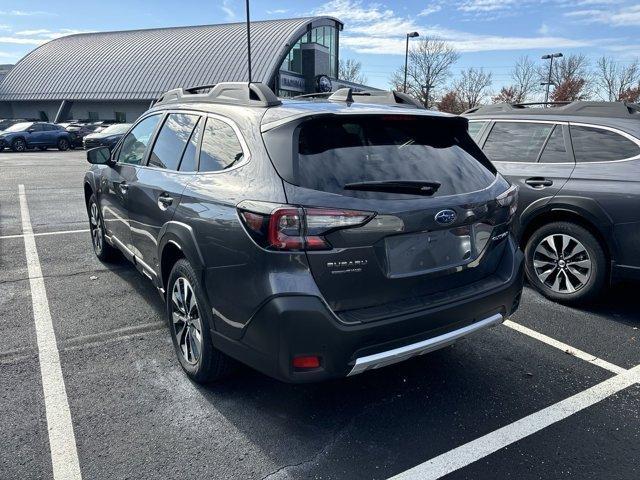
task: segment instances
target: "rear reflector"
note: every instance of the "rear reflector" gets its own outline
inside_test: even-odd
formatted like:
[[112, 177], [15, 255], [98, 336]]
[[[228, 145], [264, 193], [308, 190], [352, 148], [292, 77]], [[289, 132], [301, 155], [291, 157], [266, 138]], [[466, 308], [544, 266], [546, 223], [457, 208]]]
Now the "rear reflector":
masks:
[[317, 356], [297, 356], [299, 357], [294, 357], [292, 363], [294, 368], [299, 369], [312, 369], [320, 367], [320, 358]]

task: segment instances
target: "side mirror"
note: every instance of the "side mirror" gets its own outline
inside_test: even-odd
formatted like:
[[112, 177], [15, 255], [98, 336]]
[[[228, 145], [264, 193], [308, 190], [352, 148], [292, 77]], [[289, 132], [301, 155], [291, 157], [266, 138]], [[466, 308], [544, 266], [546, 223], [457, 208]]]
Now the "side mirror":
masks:
[[33, 133], [35, 130], [36, 129], [30, 128], [26, 131], [29, 133]]
[[111, 152], [108, 147], [102, 146], [91, 149], [87, 151], [87, 160], [90, 164], [103, 165], [111, 165], [114, 163], [111, 159]]

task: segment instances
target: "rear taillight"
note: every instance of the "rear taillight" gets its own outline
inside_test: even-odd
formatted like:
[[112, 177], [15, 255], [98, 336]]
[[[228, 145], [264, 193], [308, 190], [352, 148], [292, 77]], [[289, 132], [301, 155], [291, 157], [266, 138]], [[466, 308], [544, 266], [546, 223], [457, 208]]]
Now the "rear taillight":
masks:
[[252, 238], [262, 247], [273, 250], [288, 251], [317, 250], [327, 250], [333, 248], [324, 235], [336, 230], [363, 225], [373, 217], [373, 213], [352, 210], [296, 207], [290, 206], [282, 206], [271, 209], [268, 203], [249, 202], [238, 206], [239, 215]]
[[513, 217], [517, 209], [518, 199], [518, 188], [516, 185], [512, 185], [510, 188], [498, 196], [496, 199], [497, 204], [502, 207], [509, 207], [509, 218]]

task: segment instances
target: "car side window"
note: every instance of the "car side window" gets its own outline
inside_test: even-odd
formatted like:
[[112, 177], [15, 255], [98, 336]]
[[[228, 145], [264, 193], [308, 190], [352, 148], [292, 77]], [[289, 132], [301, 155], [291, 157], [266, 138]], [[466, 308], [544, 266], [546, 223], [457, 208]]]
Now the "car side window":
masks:
[[207, 118], [206, 126], [204, 131], [200, 155], [199, 172], [210, 172], [224, 170], [242, 161], [244, 154], [242, 147], [234, 130], [230, 125], [220, 120], [212, 118]]
[[571, 125], [570, 128], [571, 136], [576, 162], [582, 163], [610, 161], [627, 159], [635, 156], [640, 155], [640, 148], [637, 144], [617, 133], [607, 130], [591, 127]]
[[522, 162], [535, 163], [544, 143], [554, 126], [553, 124], [534, 123], [522, 122], [496, 122], [493, 127], [484, 145], [483, 150], [490, 160], [498, 162]]
[[28, 130], [32, 131], [33, 132], [39, 132], [43, 131], [43, 127], [42, 124], [33, 124]]
[[148, 165], [171, 170], [177, 170], [183, 153], [194, 128], [200, 116], [191, 114], [173, 113], [168, 115], [158, 135], [150, 155]]
[[127, 164], [140, 165], [144, 157], [146, 149], [150, 141], [154, 131], [161, 117], [160, 114], [147, 117], [138, 123], [133, 129], [125, 138], [120, 149], [118, 156], [118, 162]]
[[472, 121], [474, 122], [469, 122], [468, 128], [469, 134], [473, 140], [477, 142], [479, 133], [487, 122], [485, 121]]
[[197, 123], [196, 127], [193, 131], [185, 149], [180, 164], [179, 171], [189, 172], [193, 172], [197, 170], [197, 147], [199, 143], [205, 121], [205, 118], [200, 118]]
[[566, 149], [562, 125], [556, 125], [544, 148], [539, 161], [541, 163], [563, 163], [572, 162], [572, 160], [569, 156]]

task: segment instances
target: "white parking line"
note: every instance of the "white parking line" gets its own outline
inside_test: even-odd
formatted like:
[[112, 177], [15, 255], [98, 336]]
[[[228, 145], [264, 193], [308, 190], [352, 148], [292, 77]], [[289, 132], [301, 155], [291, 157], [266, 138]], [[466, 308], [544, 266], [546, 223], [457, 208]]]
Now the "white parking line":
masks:
[[53, 326], [38, 254], [32, 229], [26, 195], [23, 185], [19, 185], [19, 196], [23, 233], [33, 309], [46, 414], [54, 480], [67, 479], [72, 480], [81, 479], [76, 443], [60, 361], [56, 338]]
[[537, 432], [607, 398], [636, 383], [640, 382], [640, 365], [612, 377], [588, 389], [481, 437], [431, 459], [426, 462], [397, 475], [390, 480], [436, 479], [469, 465], [505, 447]]
[[50, 232], [33, 233], [27, 234], [28, 233], [10, 235], [6, 235], [0, 236], [0, 239], [5, 239], [22, 238], [26, 235], [37, 236], [42, 236], [55, 235], [64, 234], [81, 233], [85, 233], [91, 231], [88, 229], [79, 229], [77, 230], [54, 231]]
[[616, 374], [620, 374], [627, 371], [625, 369], [602, 359], [559, 341], [519, 324], [509, 320], [505, 320], [504, 325], [512, 329], [534, 338], [562, 351], [600, 367]]

